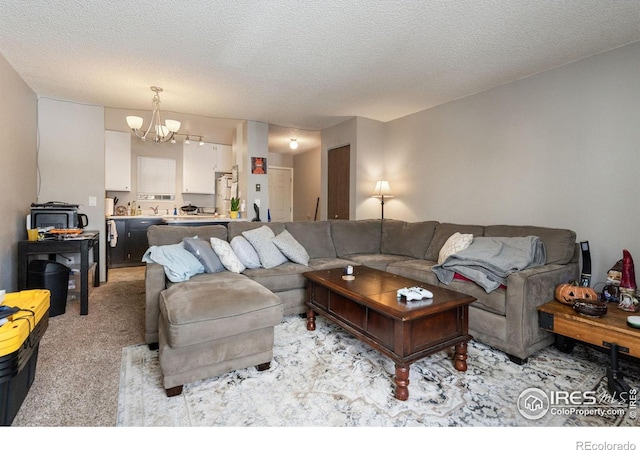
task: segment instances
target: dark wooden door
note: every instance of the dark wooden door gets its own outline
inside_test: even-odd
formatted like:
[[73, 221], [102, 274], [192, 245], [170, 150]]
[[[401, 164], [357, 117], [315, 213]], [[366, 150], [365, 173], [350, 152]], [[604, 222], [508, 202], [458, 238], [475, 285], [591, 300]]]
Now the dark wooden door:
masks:
[[328, 150], [328, 197], [327, 218], [349, 220], [350, 202], [350, 145]]

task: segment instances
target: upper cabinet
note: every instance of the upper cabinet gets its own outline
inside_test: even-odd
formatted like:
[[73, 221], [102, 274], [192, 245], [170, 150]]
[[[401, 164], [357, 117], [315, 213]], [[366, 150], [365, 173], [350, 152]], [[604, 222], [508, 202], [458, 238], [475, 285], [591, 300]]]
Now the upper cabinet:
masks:
[[229, 145], [218, 144], [214, 144], [214, 149], [216, 152], [216, 161], [215, 172], [231, 172], [233, 163], [232, 160], [232, 147]]
[[131, 191], [131, 133], [106, 130], [105, 133], [105, 191]]
[[190, 144], [183, 144], [183, 193], [194, 194], [214, 194], [215, 190], [216, 152], [214, 148], [214, 144], [206, 143], [199, 145], [192, 143]]

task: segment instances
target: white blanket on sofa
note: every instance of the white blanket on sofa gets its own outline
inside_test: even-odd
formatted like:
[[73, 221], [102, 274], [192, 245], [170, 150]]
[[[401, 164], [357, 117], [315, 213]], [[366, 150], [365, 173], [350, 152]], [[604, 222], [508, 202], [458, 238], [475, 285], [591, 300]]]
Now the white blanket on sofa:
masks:
[[451, 255], [441, 264], [433, 266], [433, 270], [440, 281], [447, 285], [453, 280], [455, 272], [477, 283], [489, 293], [507, 283], [507, 277], [514, 272], [545, 264], [546, 260], [546, 250], [544, 244], [538, 236], [528, 236], [526, 237], [475, 237], [469, 247], [455, 254]]

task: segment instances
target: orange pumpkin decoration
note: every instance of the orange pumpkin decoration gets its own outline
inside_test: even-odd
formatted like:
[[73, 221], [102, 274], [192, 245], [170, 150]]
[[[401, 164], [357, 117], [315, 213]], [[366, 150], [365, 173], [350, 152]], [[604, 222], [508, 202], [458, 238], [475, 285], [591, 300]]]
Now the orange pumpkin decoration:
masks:
[[581, 286], [576, 282], [568, 283], [557, 285], [555, 292], [555, 299], [564, 304], [571, 305], [577, 300], [598, 301], [598, 294], [591, 287]]

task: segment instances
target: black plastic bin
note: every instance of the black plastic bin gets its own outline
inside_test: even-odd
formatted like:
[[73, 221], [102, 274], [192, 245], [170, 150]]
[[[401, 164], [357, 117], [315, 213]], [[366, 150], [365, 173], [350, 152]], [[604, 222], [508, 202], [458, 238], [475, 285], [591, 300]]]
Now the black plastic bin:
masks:
[[35, 289], [37, 288], [50, 290], [50, 302], [49, 317], [60, 315], [65, 313], [67, 300], [70, 268], [58, 262], [47, 260], [34, 260], [29, 263], [28, 269], [27, 288]]

